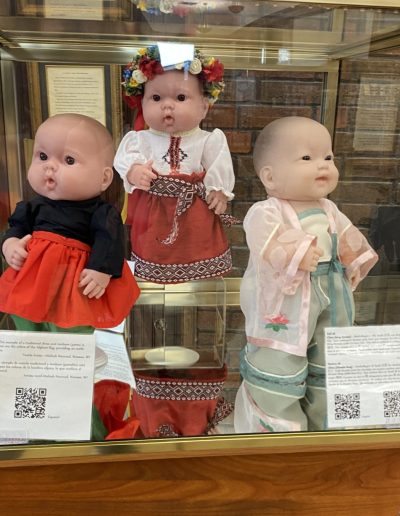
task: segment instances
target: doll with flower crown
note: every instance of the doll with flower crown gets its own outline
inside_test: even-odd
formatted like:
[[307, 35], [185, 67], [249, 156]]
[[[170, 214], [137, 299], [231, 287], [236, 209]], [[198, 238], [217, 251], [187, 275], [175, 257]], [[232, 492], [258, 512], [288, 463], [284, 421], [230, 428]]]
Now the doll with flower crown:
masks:
[[[192, 61], [169, 69], [162, 68], [158, 46], [140, 49], [135, 59], [125, 67], [123, 74], [124, 98], [130, 106], [138, 108], [134, 131], [128, 132], [120, 143], [113, 165], [123, 180], [125, 189], [128, 194], [128, 209], [127, 222], [131, 227], [131, 241], [132, 259], [135, 263], [135, 274], [143, 279], [164, 284], [221, 276], [231, 269], [231, 254], [222, 224], [230, 219], [225, 213], [228, 201], [233, 198], [234, 176], [232, 162], [225, 135], [219, 129], [209, 132], [200, 129], [199, 125], [206, 115], [210, 105], [214, 103], [223, 89], [223, 65], [217, 59], [205, 57], [196, 50]], [[143, 130], [145, 122], [149, 129]]]

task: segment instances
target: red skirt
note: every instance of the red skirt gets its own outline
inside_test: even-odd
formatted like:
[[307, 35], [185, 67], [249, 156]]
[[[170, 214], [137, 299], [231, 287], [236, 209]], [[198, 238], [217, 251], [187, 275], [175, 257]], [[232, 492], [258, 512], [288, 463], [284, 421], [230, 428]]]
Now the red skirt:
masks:
[[9, 267], [0, 278], [0, 311], [19, 316], [34, 322], [50, 322], [58, 326], [66, 328], [84, 325], [92, 326], [96, 328], [108, 328], [118, 325], [126, 318], [139, 295], [140, 291], [126, 261], [123, 266], [122, 277], [111, 280], [102, 297], [98, 299], [90, 299], [82, 294], [82, 289], [78, 287], [80, 275], [87, 263], [91, 247], [79, 241], [44, 231], [36, 231], [27, 244], [28, 256], [21, 270], [17, 271]]
[[[194, 173], [190, 175], [180, 174], [169, 176], [159, 176], [154, 182], [149, 192], [137, 189], [129, 196], [127, 221], [131, 226], [131, 238], [132, 258], [135, 262], [135, 275], [143, 279], [159, 283], [176, 283], [200, 279], [219, 277], [231, 270], [232, 262], [228, 243], [220, 217], [210, 210], [204, 199], [205, 188], [202, 182], [205, 174]], [[188, 205], [182, 210], [177, 209], [178, 203]]]
[[134, 414], [140, 422], [140, 432], [145, 437], [168, 437], [204, 435], [233, 411], [233, 405], [225, 401], [221, 393], [227, 374], [226, 366], [220, 369], [212, 369], [160, 370], [135, 373], [136, 387], [133, 391], [132, 403]]

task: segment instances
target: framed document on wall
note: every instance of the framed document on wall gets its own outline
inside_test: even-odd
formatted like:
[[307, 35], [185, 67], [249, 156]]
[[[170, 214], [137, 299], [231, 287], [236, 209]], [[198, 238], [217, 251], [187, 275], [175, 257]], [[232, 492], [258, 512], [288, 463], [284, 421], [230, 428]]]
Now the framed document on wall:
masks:
[[64, 0], [14, 0], [14, 5], [12, 5], [13, 13], [19, 16], [38, 16], [43, 18], [52, 19], [97, 20], [110, 20], [129, 19], [132, 3], [128, 0], [69, 0], [68, 2]]
[[58, 65], [45, 65], [46, 103], [44, 107], [47, 111], [47, 116], [52, 116], [63, 113], [77, 113], [89, 116], [99, 121], [104, 125], [107, 125], [106, 106], [106, 90], [105, 92], [106, 75], [104, 66], [80, 66]]
[[91, 65], [67, 64], [63, 65], [40, 63], [27, 63], [28, 85], [32, 135], [34, 135], [40, 124], [47, 118], [56, 114], [71, 112], [86, 115], [94, 118], [107, 127], [112, 134], [115, 142], [119, 142], [122, 136], [121, 94], [120, 87], [120, 67], [116, 65]]

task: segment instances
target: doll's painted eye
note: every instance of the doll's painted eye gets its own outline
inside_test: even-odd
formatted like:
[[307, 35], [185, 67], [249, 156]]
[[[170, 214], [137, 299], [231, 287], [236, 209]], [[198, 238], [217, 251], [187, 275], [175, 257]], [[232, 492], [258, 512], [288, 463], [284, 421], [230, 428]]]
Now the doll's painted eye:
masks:
[[75, 159], [74, 158], [70, 156], [66, 156], [65, 161], [68, 165], [73, 165], [75, 163]]
[[330, 155], [326, 156], [325, 160], [330, 161], [334, 159], [333, 155]]
[[39, 153], [40, 160], [45, 161], [49, 158], [47, 156], [44, 152], [40, 152], [40, 155]]
[[177, 97], [177, 100], [181, 102], [185, 101], [186, 97], [187, 96], [183, 94], [179, 94]]
[[155, 102], [159, 102], [161, 99], [160, 95], [156, 94], [154, 94], [153, 96], [152, 94], [152, 98]]
[[302, 160], [307, 160], [305, 161], [311, 160], [311, 156], [307, 155], [306, 155], [302, 157]]

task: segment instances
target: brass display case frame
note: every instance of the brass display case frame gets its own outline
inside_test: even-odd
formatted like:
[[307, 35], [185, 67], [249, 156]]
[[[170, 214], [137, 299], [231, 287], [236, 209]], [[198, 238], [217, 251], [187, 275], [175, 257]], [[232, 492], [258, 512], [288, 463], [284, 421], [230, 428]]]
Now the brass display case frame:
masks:
[[[143, 439], [124, 441], [21, 445], [0, 447], [0, 467], [37, 464], [85, 462], [126, 461], [158, 458], [283, 453], [313, 452], [339, 450], [395, 449], [400, 447], [400, 429], [356, 430], [258, 435], [232, 435], [166, 439]], [[53, 20], [27, 18], [20, 20], [0, 16], [1, 71], [6, 132], [5, 137], [9, 175], [8, 180], [11, 209], [22, 197], [21, 156], [17, 143], [18, 125], [16, 114], [15, 79], [12, 64], [13, 60], [29, 61], [31, 86], [34, 93], [39, 87], [35, 61], [50, 63], [83, 63], [120, 65], [128, 61], [135, 47], [155, 42], [155, 35], [141, 34], [135, 22], [91, 22], [86, 22], [86, 31], [92, 36], [84, 42], [79, 36], [80, 23], [66, 21], [63, 35], [51, 30], [55, 25]], [[311, 31], [302, 31], [300, 40], [295, 39], [291, 30], [263, 29], [236, 29], [218, 26], [218, 33], [211, 31], [204, 35], [189, 38], [184, 35], [176, 37], [158, 35], [156, 40], [189, 41], [222, 59], [228, 69], [239, 68], [237, 56], [241, 52], [240, 68], [252, 70], [276, 70], [272, 56], [260, 64], [260, 41], [264, 42], [273, 57], [282, 43], [290, 43], [295, 64], [286, 67], [292, 71], [314, 70], [326, 73], [323, 121], [333, 132], [340, 59], [365, 53], [400, 46], [400, 28], [376, 33], [373, 38], [340, 45], [334, 32], [339, 32], [343, 21], [342, 12], [338, 9], [333, 20], [333, 31], [319, 36]], [[352, 0], [332, 2], [328, 0], [296, 0], [296, 3], [325, 5], [329, 7], [400, 8], [400, 0]], [[231, 281], [227, 294], [228, 304], [237, 304], [239, 278]], [[34, 124], [40, 123], [40, 111], [32, 113]], [[304, 61], [310, 54], [313, 59], [306, 65]], [[116, 121], [115, 129], [120, 131], [120, 122]], [[117, 95], [114, 91], [114, 104], [118, 104]]]
[[192, 457], [257, 454], [261, 455], [278, 453], [282, 454], [347, 450], [396, 449], [400, 447], [400, 429], [388, 430], [337, 431], [259, 435], [236, 435], [150, 439], [126, 440], [109, 442], [81, 443], [44, 444], [9, 446], [2, 446], [0, 450], [0, 467], [46, 464], [92, 462], [127, 461]]

